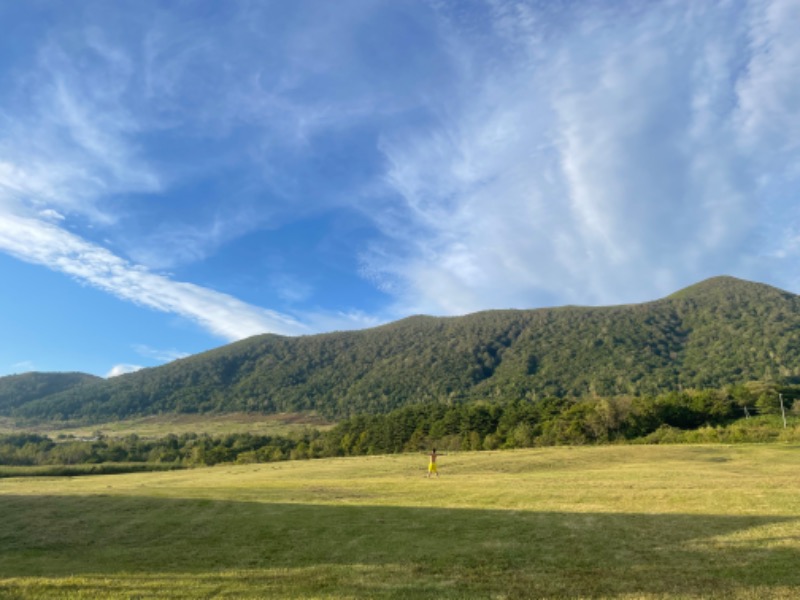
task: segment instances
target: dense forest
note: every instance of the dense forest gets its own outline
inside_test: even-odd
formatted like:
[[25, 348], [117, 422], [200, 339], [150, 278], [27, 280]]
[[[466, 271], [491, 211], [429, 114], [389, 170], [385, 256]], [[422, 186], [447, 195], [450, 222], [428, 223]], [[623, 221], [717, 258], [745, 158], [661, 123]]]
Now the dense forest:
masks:
[[[97, 434], [92, 440], [61, 439], [56, 441], [42, 435], [22, 434], [0, 436], [0, 465], [25, 466], [126, 464], [125, 470], [134, 470], [136, 464], [191, 466], [233, 462], [268, 462], [284, 460], [422, 451], [435, 447], [444, 450], [492, 450], [568, 444], [694, 442], [752, 442], [800, 439], [799, 387], [754, 383], [715, 390], [672, 392], [657, 396], [574, 399], [547, 397], [535, 402], [519, 400], [504, 404], [481, 402], [451, 405], [425, 404], [404, 406], [387, 414], [355, 416], [324, 432], [309, 429], [290, 437], [238, 434], [213, 437], [205, 434], [170, 435], [157, 439], [144, 439], [132, 434], [118, 440]], [[779, 425], [786, 415], [791, 427]], [[71, 470], [62, 474], [81, 474]], [[47, 470], [43, 474], [61, 474]]]
[[35, 400], [62, 392], [87, 383], [104, 381], [99, 377], [81, 373], [49, 373], [33, 372], [19, 375], [14, 375], [0, 378], [0, 414], [8, 414], [18, 407]]
[[531, 310], [497, 310], [450, 318], [416, 316], [369, 330], [296, 337], [261, 335], [161, 366], [105, 380], [90, 377], [64, 383], [60, 389], [42, 387], [36, 393], [8, 391], [41, 373], [0, 378], [0, 414], [21, 420], [78, 419], [91, 422], [159, 413], [248, 411], [266, 413], [313, 411], [335, 421], [357, 416], [385, 414], [409, 405], [449, 406], [473, 403], [538, 406], [545, 398], [582, 399], [655, 396], [672, 391], [715, 388], [758, 381], [788, 384], [800, 382], [800, 297], [768, 286], [723, 276], [704, 281], [666, 298], [643, 304], [609, 307], [567, 307]]

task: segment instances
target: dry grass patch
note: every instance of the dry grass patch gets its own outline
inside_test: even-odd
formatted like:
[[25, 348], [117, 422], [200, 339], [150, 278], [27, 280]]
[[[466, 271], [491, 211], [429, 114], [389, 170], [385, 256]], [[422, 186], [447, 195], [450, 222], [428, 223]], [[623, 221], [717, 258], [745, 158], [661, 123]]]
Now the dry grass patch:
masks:
[[160, 438], [170, 434], [205, 433], [214, 436], [247, 433], [259, 435], [287, 436], [301, 432], [308, 428], [324, 431], [334, 426], [318, 415], [311, 414], [289, 413], [265, 415], [258, 413], [226, 413], [224, 414], [169, 414], [134, 418], [91, 425], [76, 423], [57, 426], [53, 423], [43, 423], [39, 425], [19, 425], [12, 419], [0, 417], [0, 434], [21, 432], [36, 433], [56, 439], [60, 436], [72, 436], [78, 438], [90, 438], [99, 433], [112, 438], [120, 438], [133, 434], [146, 438]]

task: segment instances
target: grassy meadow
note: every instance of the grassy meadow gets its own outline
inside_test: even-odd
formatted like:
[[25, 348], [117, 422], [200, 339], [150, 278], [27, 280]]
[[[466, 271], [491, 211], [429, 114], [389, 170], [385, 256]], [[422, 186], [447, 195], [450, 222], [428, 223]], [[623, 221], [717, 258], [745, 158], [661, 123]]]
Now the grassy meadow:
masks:
[[188, 414], [172, 414], [137, 417], [89, 425], [79, 421], [74, 424], [48, 421], [37, 424], [19, 423], [9, 417], [0, 417], [0, 434], [11, 434], [23, 432], [35, 433], [48, 436], [54, 439], [61, 437], [90, 438], [98, 433], [111, 438], [121, 438], [133, 434], [146, 438], [159, 438], [171, 434], [204, 433], [214, 436], [229, 434], [248, 433], [259, 435], [288, 436], [310, 428], [323, 431], [333, 426], [322, 418], [312, 414], [302, 413], [270, 414], [250, 413]]
[[451, 454], [441, 458], [440, 479], [425, 479], [426, 456], [413, 454], [211, 467], [191, 470], [66, 478], [10, 478], [0, 480], [0, 598], [657, 598], [797, 598], [800, 588], [800, 446], [772, 444], [721, 446], [601, 446]]

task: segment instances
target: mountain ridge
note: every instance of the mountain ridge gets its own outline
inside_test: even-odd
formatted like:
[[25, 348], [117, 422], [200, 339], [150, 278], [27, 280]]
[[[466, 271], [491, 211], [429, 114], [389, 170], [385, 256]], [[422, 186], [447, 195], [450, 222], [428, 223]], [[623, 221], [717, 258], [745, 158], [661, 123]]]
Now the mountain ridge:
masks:
[[[442, 403], [565, 396], [649, 394], [687, 387], [714, 387], [760, 379], [800, 377], [800, 296], [766, 285], [720, 275], [700, 282], [661, 299], [637, 304], [597, 307], [567, 306], [550, 308], [489, 310], [458, 317], [413, 316], [366, 330], [327, 333], [293, 338], [271, 334], [255, 336], [163, 365], [101, 381], [89, 380], [49, 395], [0, 406], [0, 413], [23, 418], [47, 419], [123, 417], [168, 412], [218, 412], [237, 411], [278, 412], [315, 411], [334, 419], [365, 413], [383, 413], [410, 403]], [[2, 395], [5, 378], [0, 378], [0, 399]]]

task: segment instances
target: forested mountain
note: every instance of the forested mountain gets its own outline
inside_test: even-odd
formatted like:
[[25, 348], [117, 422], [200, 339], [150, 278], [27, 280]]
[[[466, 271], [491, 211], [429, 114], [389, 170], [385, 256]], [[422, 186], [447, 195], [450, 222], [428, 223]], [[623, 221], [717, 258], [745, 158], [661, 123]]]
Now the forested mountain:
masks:
[[83, 373], [42, 373], [32, 372], [12, 376], [0, 377], [0, 414], [8, 414], [16, 408], [34, 400], [62, 392], [87, 383], [104, 381], [102, 378]]
[[166, 412], [245, 411], [276, 412], [313, 410], [334, 419], [365, 413], [383, 413], [408, 404], [447, 403], [482, 399], [500, 402], [549, 396], [611, 396], [621, 394], [653, 394], [680, 388], [704, 388], [764, 379], [800, 382], [800, 297], [769, 286], [720, 276], [697, 284], [661, 300], [642, 304], [599, 308], [575, 307], [529, 310], [497, 310], [450, 318], [412, 317], [373, 329], [290, 338], [268, 334], [254, 337], [159, 367], [85, 384], [37, 398], [28, 397], [0, 403], [1, 412], [24, 418], [76, 418], [99, 419]]

